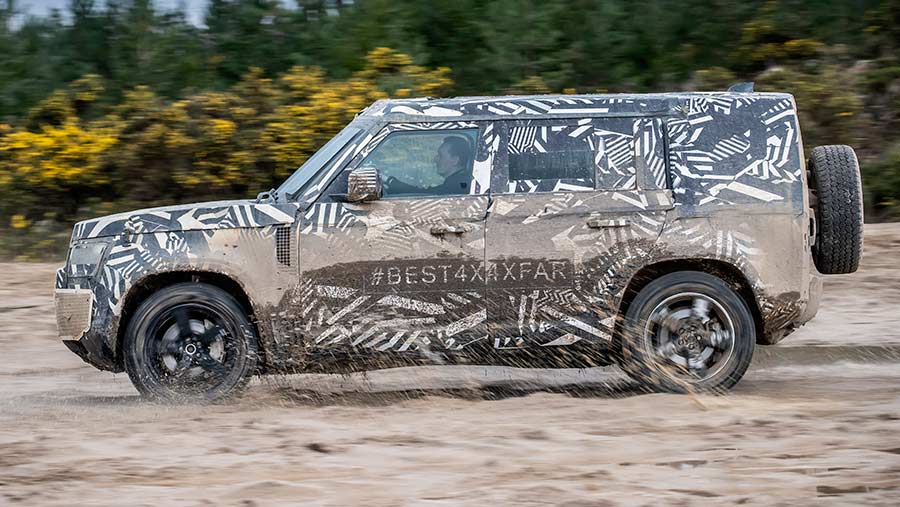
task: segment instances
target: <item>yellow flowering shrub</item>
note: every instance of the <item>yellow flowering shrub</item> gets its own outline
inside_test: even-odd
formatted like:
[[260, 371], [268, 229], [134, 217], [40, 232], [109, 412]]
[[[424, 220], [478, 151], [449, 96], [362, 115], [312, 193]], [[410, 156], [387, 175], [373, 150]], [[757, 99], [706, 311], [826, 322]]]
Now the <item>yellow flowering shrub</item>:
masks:
[[280, 86], [287, 92], [287, 100], [294, 102], [300, 101], [308, 99], [311, 95], [320, 91], [326, 84], [325, 75], [323, 70], [317, 67], [310, 67], [294, 66], [280, 77], [279, 82]]
[[61, 190], [76, 185], [93, 186], [107, 182], [106, 175], [100, 170], [103, 157], [117, 142], [116, 135], [102, 129], [84, 129], [72, 119], [66, 119], [61, 126], [48, 125], [41, 128], [40, 132], [20, 131], [12, 133], [0, 139], [0, 152], [5, 160], [4, 171], [9, 179], [23, 181], [27, 186]]
[[74, 119], [76, 115], [70, 95], [65, 90], [57, 90], [36, 106], [29, 111], [26, 122], [26, 128], [33, 130], [38, 130], [44, 125], [58, 126], [68, 120]]
[[827, 48], [823, 43], [814, 39], [804, 38], [793, 38], [792, 32], [786, 27], [780, 25], [779, 21], [783, 16], [784, 7], [779, 1], [771, 0], [763, 5], [756, 17], [746, 22], [740, 29], [740, 36], [738, 46], [734, 56], [735, 60], [744, 64], [760, 65], [794, 59], [798, 60], [814, 58]]
[[285, 103], [274, 111], [267, 120], [261, 138], [261, 145], [265, 146], [274, 167], [274, 175], [277, 181], [287, 176], [352, 119], [356, 114], [376, 100], [390, 97], [439, 96], [448, 92], [453, 85], [448, 68], [430, 70], [413, 64], [409, 56], [387, 48], [376, 48], [367, 55], [365, 67], [345, 81], [326, 81], [322, 70], [315, 67], [294, 67], [280, 78], [280, 83], [286, 94]]
[[10, 226], [14, 229], [23, 229], [29, 227], [31, 224], [29, 220], [27, 220], [25, 216], [21, 214], [16, 214], [12, 216], [10, 222]]
[[228, 90], [203, 92], [169, 102], [144, 85], [125, 91], [119, 103], [95, 112], [104, 87], [101, 77], [89, 74], [72, 82], [67, 88], [55, 91], [31, 111], [21, 126], [0, 125], [0, 216], [12, 217], [0, 221], [0, 229], [28, 231], [32, 223], [67, 222], [85, 215], [104, 214], [128, 204], [203, 200], [208, 198], [245, 197], [278, 185], [311, 155], [373, 101], [390, 97], [437, 96], [447, 93], [453, 85], [448, 68], [429, 69], [414, 64], [411, 57], [388, 48], [377, 48], [367, 55], [363, 69], [342, 80], [330, 79], [321, 68], [296, 66], [279, 76], [266, 76], [261, 69], [251, 68]]
[[390, 48], [383, 47], [379, 47], [370, 51], [366, 56], [367, 70], [373, 74], [390, 72], [399, 70], [405, 67], [412, 65], [412, 59], [408, 55], [400, 53]]
[[95, 74], [88, 74], [73, 82], [70, 86], [72, 97], [76, 103], [88, 104], [96, 101], [106, 88], [103, 85], [101, 77]]
[[514, 94], [543, 94], [550, 93], [550, 86], [539, 76], [530, 76], [515, 84], [510, 88], [506, 90], [507, 93]]

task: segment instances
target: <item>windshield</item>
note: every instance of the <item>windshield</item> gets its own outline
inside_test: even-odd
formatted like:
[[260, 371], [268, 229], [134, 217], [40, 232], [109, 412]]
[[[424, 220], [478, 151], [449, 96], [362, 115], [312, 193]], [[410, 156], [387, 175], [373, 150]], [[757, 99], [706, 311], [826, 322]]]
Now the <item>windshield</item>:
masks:
[[340, 132], [308, 159], [276, 190], [277, 194], [287, 197], [287, 199], [293, 199], [298, 192], [302, 188], [318, 173], [319, 169], [335, 156], [348, 142], [361, 132], [360, 128], [353, 126], [348, 126]]

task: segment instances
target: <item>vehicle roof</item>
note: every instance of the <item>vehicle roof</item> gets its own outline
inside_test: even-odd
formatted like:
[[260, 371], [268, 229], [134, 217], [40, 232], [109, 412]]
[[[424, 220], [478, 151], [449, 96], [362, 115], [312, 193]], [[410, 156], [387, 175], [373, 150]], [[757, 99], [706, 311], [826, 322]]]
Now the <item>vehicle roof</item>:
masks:
[[793, 97], [788, 93], [732, 92], [673, 92], [645, 94], [612, 94], [481, 96], [442, 98], [389, 99], [377, 101], [362, 112], [360, 116], [381, 117], [389, 121], [461, 120], [521, 116], [529, 118], [544, 117], [632, 116], [685, 115], [692, 109], [692, 102], [730, 103], [737, 101], [748, 103], [763, 100], [780, 100]]

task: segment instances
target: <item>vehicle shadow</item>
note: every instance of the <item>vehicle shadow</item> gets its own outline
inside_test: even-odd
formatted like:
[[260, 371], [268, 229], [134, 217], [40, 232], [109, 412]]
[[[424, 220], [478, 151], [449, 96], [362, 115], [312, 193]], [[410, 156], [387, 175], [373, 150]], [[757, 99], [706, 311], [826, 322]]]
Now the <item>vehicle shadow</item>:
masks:
[[457, 367], [402, 368], [344, 375], [324, 374], [265, 376], [253, 381], [246, 391], [238, 397], [212, 403], [198, 403], [196, 398], [172, 401], [157, 401], [144, 399], [136, 392], [98, 395], [72, 392], [28, 396], [19, 399], [30, 404], [63, 404], [82, 407], [132, 407], [146, 405], [195, 405], [226, 406], [234, 409], [277, 406], [281, 407], [300, 406], [315, 407], [338, 406], [386, 406], [429, 397], [441, 397], [472, 401], [496, 401], [542, 393], [559, 394], [580, 398], [624, 398], [650, 393], [646, 388], [624, 376], [606, 371], [578, 370], [544, 370], [504, 369], [499, 367], [464, 370]]
[[471, 401], [496, 401], [542, 393], [559, 394], [579, 398], [601, 398], [614, 399], [631, 397], [652, 392], [637, 383], [626, 379], [617, 379], [609, 382], [587, 382], [578, 384], [550, 385], [531, 382], [519, 382], [468, 387], [434, 388], [408, 388], [392, 390], [331, 392], [306, 388], [299, 386], [289, 386], [273, 384], [260, 387], [242, 399], [242, 403], [253, 403], [324, 407], [322, 406], [386, 406], [429, 397], [440, 397]]

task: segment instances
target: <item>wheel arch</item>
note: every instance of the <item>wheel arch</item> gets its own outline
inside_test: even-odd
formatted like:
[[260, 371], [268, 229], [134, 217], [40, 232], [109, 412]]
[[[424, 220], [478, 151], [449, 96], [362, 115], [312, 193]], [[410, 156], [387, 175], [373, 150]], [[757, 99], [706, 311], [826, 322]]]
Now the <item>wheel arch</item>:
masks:
[[[123, 366], [122, 344], [131, 318], [142, 303], [156, 291], [180, 283], [201, 283], [213, 286], [221, 289], [233, 296], [245, 311], [259, 338], [259, 332], [254, 315], [254, 305], [245, 288], [237, 279], [226, 274], [210, 271], [175, 270], [149, 274], [139, 279], [130, 287], [125, 296], [116, 331], [113, 351], [116, 363]], [[261, 357], [261, 364], [264, 364], [264, 357]], [[260, 346], [263, 344], [260, 338]]]
[[645, 265], [631, 276], [618, 306], [613, 338], [614, 350], [619, 350], [625, 317], [630, 306], [639, 292], [650, 283], [660, 277], [671, 273], [683, 271], [696, 271], [706, 273], [721, 279], [733, 287], [749, 308], [754, 321], [758, 344], [765, 333], [765, 328], [761, 308], [747, 276], [738, 266], [723, 260], [702, 258], [684, 258], [661, 261]]

